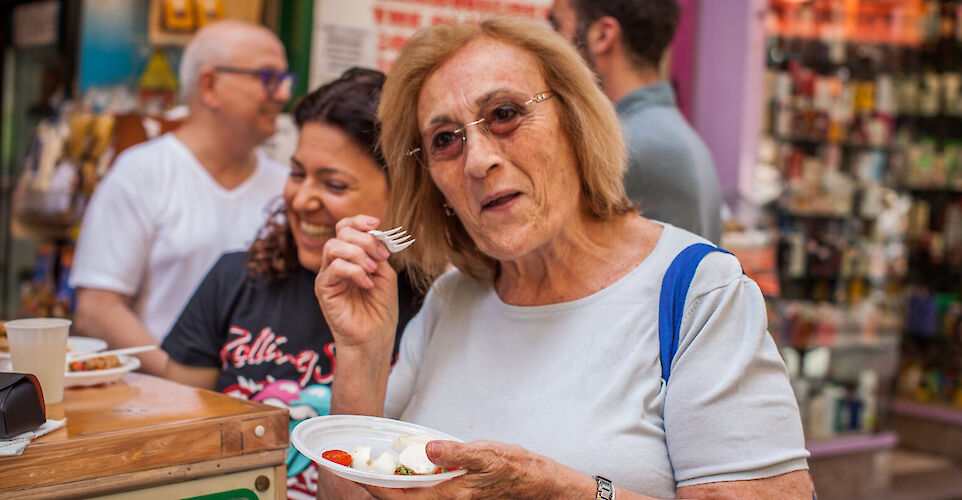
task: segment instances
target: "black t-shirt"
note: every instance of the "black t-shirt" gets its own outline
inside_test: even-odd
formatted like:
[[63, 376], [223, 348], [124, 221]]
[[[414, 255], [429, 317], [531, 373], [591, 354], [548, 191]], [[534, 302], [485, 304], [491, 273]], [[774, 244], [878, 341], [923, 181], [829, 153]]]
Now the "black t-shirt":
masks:
[[[300, 267], [292, 276], [279, 280], [252, 278], [246, 268], [246, 252], [224, 254], [211, 269], [190, 300], [161, 345], [171, 359], [183, 365], [220, 368], [216, 389], [221, 392], [248, 398], [276, 380], [295, 380], [302, 388], [314, 384], [330, 384], [332, 380], [333, 338], [314, 294], [314, 273]], [[420, 305], [421, 296], [414, 291], [404, 272], [398, 275], [399, 315], [394, 352], [396, 356], [402, 330]]]

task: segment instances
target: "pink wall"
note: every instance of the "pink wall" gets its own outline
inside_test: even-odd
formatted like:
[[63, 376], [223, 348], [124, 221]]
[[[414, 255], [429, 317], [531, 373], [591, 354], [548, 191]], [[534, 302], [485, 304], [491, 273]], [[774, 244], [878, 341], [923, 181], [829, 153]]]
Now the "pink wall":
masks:
[[762, 94], [765, 49], [763, 15], [767, 0], [708, 0], [698, 2], [697, 31], [693, 81], [692, 123], [712, 152], [726, 200], [751, 198], [754, 188], [755, 163], [763, 109]]
[[675, 37], [671, 47], [670, 78], [675, 86], [680, 111], [690, 122], [692, 119], [692, 100], [694, 85], [695, 53], [697, 40], [698, 10], [699, 0], [679, 0], [681, 14]]

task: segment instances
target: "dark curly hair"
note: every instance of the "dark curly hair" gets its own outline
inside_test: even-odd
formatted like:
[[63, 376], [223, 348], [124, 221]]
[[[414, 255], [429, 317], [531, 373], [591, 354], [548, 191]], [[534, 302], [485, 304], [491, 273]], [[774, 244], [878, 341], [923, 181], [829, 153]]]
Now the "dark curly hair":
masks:
[[630, 50], [630, 56], [634, 65], [639, 68], [658, 67], [665, 51], [673, 40], [677, 28], [680, 11], [677, 0], [571, 0], [570, 4], [577, 16], [576, 38], [584, 40], [589, 27], [601, 17], [610, 16], [619, 22], [626, 45]]
[[[378, 143], [378, 131], [376, 114], [385, 75], [378, 71], [362, 68], [351, 68], [343, 73], [339, 78], [324, 85], [300, 99], [293, 109], [293, 117], [299, 130], [307, 123], [319, 123], [334, 126], [345, 132], [372, 157], [380, 168], [386, 172], [386, 165]], [[291, 275], [298, 268], [297, 248], [286, 215], [286, 204], [281, 201], [276, 203], [266, 223], [259, 231], [256, 239], [247, 252], [247, 268], [252, 277], [263, 276], [270, 280], [281, 279]]]

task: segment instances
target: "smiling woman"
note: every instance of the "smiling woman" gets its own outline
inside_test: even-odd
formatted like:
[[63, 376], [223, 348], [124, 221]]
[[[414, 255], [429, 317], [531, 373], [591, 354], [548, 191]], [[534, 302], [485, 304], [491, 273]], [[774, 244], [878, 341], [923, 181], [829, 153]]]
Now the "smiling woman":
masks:
[[[376, 144], [375, 113], [385, 75], [372, 70], [354, 69], [303, 98], [294, 109], [295, 120], [301, 131], [281, 202], [248, 251], [226, 254], [214, 265], [181, 314], [161, 347], [171, 356], [166, 376], [179, 382], [224, 392], [232, 395], [291, 408], [292, 422], [327, 412], [332, 378], [334, 342], [312, 290], [315, 274], [321, 266], [324, 245], [335, 236], [335, 226], [341, 218], [363, 213], [382, 218], [386, 216], [389, 196], [387, 173]], [[288, 490], [292, 496], [314, 494], [316, 467], [292, 448], [288, 451]], [[398, 335], [418, 306], [419, 299], [402, 272], [395, 301], [399, 310]]]
[[321, 267], [322, 251], [327, 240], [335, 236], [335, 225], [341, 218], [362, 213], [383, 218], [387, 211], [388, 189], [386, 174], [370, 154], [345, 132], [336, 126], [315, 122], [308, 122], [302, 125], [298, 146], [291, 160], [291, 173], [284, 192], [287, 217], [297, 248], [298, 259], [302, 267], [315, 271]]

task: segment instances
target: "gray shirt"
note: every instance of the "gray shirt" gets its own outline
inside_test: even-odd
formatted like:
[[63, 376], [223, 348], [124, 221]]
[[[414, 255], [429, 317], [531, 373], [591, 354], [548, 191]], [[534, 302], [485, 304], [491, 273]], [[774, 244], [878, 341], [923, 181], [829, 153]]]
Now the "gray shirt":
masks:
[[599, 474], [628, 489], [660, 498], [673, 498], [677, 487], [708, 482], [755, 479], [807, 468], [801, 421], [785, 367], [768, 331], [765, 304], [757, 285], [743, 274], [736, 258], [716, 251], [704, 257], [687, 295], [677, 350], [668, 385], [662, 381], [657, 323], [659, 290], [666, 268], [682, 248], [704, 239], [672, 226], [666, 226], [653, 252], [631, 272], [602, 290], [577, 300], [540, 306], [517, 306], [503, 303], [493, 288], [453, 270], [436, 280], [421, 309], [406, 327], [397, 361], [389, 380], [384, 415], [424, 425], [468, 441], [487, 439], [520, 445], [589, 475]]
[[617, 102], [616, 107], [622, 126], [629, 157], [628, 167], [625, 176], [625, 185], [629, 198], [640, 205], [644, 217], [670, 223], [698, 234], [715, 243], [719, 242], [721, 234], [721, 192], [717, 175], [711, 155], [705, 144], [677, 109], [674, 92], [668, 82], [660, 82], [636, 89]]

